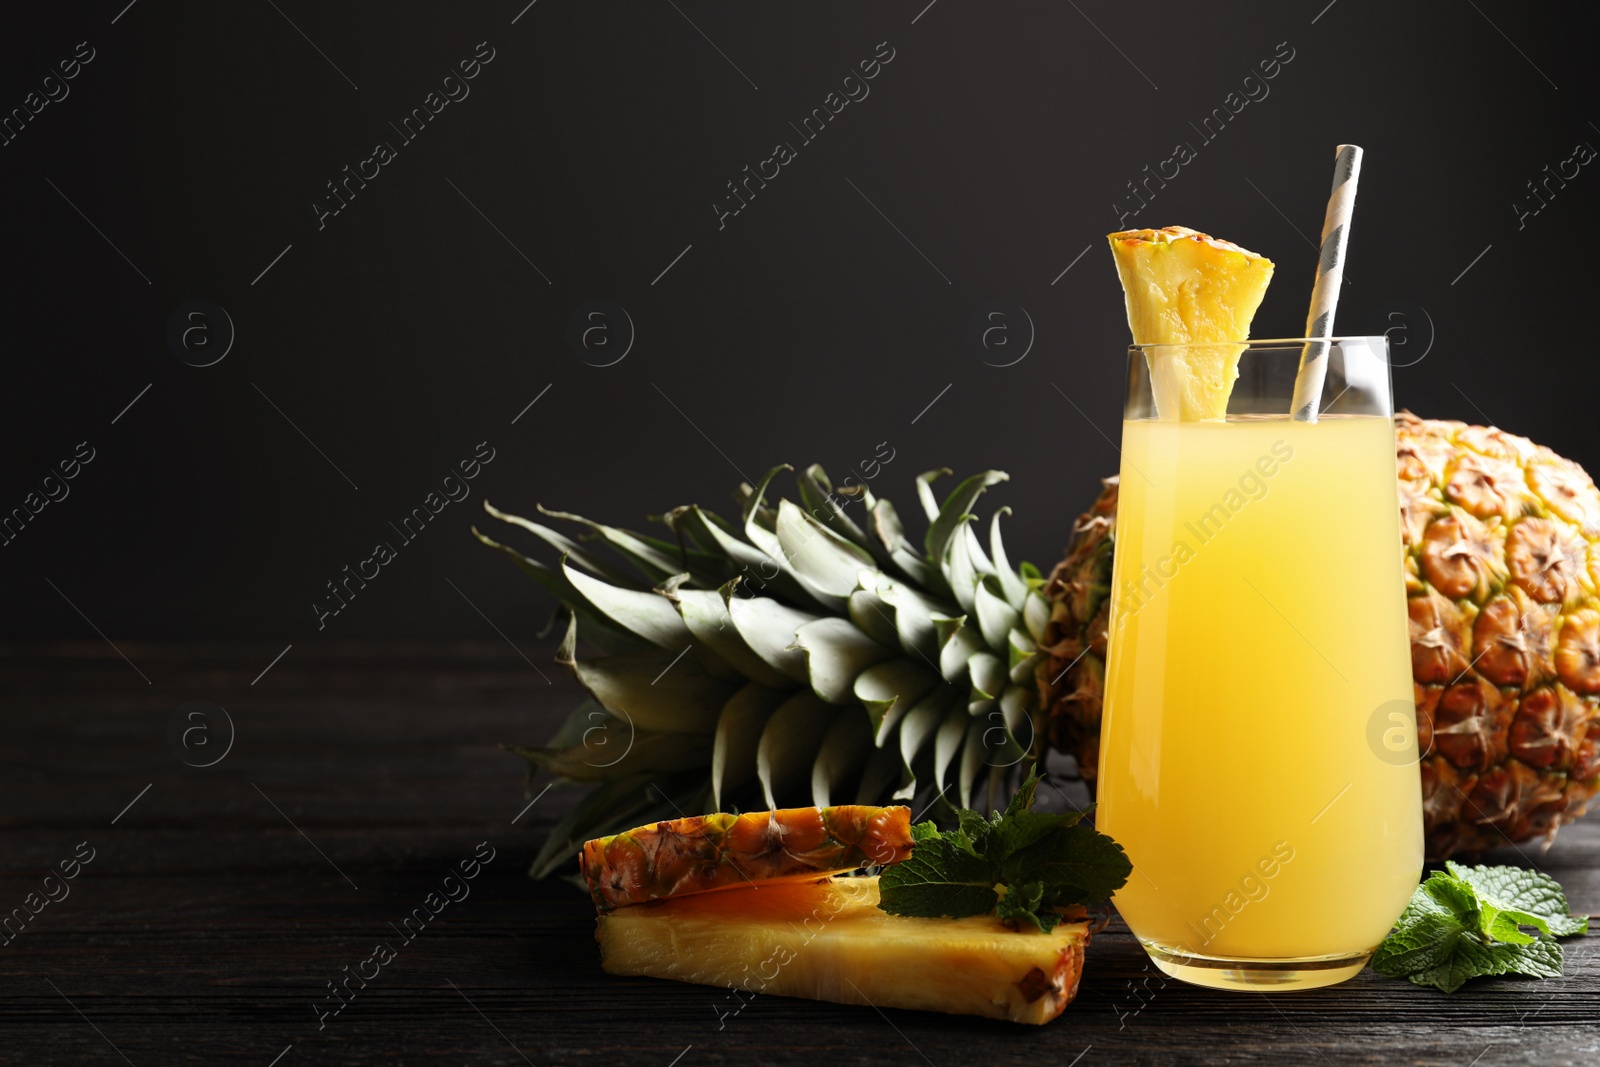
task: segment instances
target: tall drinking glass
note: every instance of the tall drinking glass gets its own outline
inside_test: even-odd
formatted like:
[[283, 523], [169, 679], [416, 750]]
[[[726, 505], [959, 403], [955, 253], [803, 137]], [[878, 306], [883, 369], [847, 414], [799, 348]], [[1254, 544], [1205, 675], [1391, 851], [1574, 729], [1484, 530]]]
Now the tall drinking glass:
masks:
[[1213, 987], [1299, 989], [1335, 984], [1358, 973], [1406, 904], [1421, 875], [1424, 845], [1395, 467], [1395, 446], [1386, 337], [1333, 340], [1318, 422], [1291, 421], [1291, 396], [1304, 340], [1258, 341], [1240, 346], [1239, 376], [1224, 420], [1185, 422], [1159, 418], [1151, 370], [1186, 346], [1137, 346], [1130, 349], [1099, 770], [1098, 825], [1124, 845], [1136, 870], [1113, 902], [1158, 967], [1176, 978]]

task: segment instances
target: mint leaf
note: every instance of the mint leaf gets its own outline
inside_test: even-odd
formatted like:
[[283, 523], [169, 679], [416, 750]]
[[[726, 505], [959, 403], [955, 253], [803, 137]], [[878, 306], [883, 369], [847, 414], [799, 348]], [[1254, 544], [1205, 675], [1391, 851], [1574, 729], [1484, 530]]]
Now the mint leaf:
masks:
[[1039, 778], [1036, 771], [1030, 774], [1004, 811], [987, 818], [970, 809], [957, 812], [958, 827], [941, 833], [931, 822], [912, 827], [913, 849], [910, 858], [885, 870], [879, 880], [880, 908], [892, 914], [929, 917], [992, 914], [1019, 927], [1026, 924], [1047, 932], [1060, 923], [1059, 907], [1102, 901], [1123, 885], [1132, 868], [1120, 845], [1081, 821], [1086, 813], [1048, 814], [1031, 811]]
[[1045, 906], [1044, 883], [1035, 881], [1011, 888], [1000, 898], [996, 908], [996, 914], [1000, 919], [1009, 921], [1019, 926], [1024, 922], [1030, 923], [1043, 932], [1049, 933], [1061, 920], [1061, 916]]
[[1021, 813], [1030, 811], [1035, 801], [1037, 787], [1040, 777], [1036, 765], [1031, 770], [1012, 798], [1003, 814], [1002, 818], [1013, 816]]
[[1397, 928], [1403, 928], [1411, 923], [1442, 911], [1453, 916], [1457, 914], [1455, 910], [1446, 906], [1424, 889], [1427, 884], [1425, 880], [1414, 893], [1396, 922]]
[[1492, 940], [1515, 944], [1530, 944], [1538, 940], [1537, 936], [1525, 933], [1520, 928], [1525, 925], [1531, 926], [1543, 934], [1548, 934], [1548, 927], [1544, 920], [1526, 913], [1511, 911], [1502, 911], [1487, 905], [1480, 911], [1479, 932]]
[[[1450, 912], [1465, 926], [1474, 927], [1479, 906], [1479, 901], [1470, 884], [1464, 883], [1445, 872], [1435, 872], [1421, 887], [1427, 898]], [[1417, 899], [1414, 892], [1413, 903]]]
[[1001, 863], [1001, 880], [1008, 885], [1037, 880], [1053, 888], [1052, 902], [1057, 904], [1098, 902], [1107, 898], [1125, 883], [1133, 868], [1121, 846], [1109, 837], [1086, 825], [1078, 824], [1057, 828], [1048, 835], [1009, 856]]
[[997, 903], [996, 870], [987, 860], [973, 855], [950, 836], [941, 836], [914, 842], [913, 852], [907, 859], [884, 870], [879, 879], [880, 908], [892, 914], [926, 917], [958, 917], [993, 912]]
[[1448, 862], [1446, 871], [1436, 872], [1417, 888], [1393, 931], [1373, 954], [1372, 965], [1377, 973], [1452, 992], [1473, 977], [1514, 973], [1539, 978], [1560, 976], [1564, 953], [1554, 937], [1586, 932], [1588, 919], [1570, 917], [1560, 885], [1540, 872], [1510, 867], [1468, 867]]
[[1454, 992], [1470, 978], [1513, 973], [1537, 978], [1556, 977], [1562, 974], [1563, 950], [1558, 942], [1537, 940], [1527, 945], [1514, 945], [1487, 941], [1469, 932], [1462, 937], [1449, 959], [1440, 966], [1405, 976], [1415, 984], [1437, 987], [1447, 993]]
[[1517, 921], [1536, 927], [1546, 936], [1561, 937], [1587, 933], [1588, 918], [1570, 916], [1567, 902], [1559, 884], [1543, 872], [1513, 867], [1469, 867], [1448, 861], [1447, 870], [1457, 879], [1470, 885], [1479, 899], [1500, 911], [1520, 913], [1537, 919], [1524, 918]]
[[1386, 938], [1373, 955], [1371, 965], [1378, 974], [1387, 977], [1407, 977], [1448, 964], [1455, 953], [1458, 941], [1467, 931], [1453, 915], [1440, 910], [1428, 915], [1419, 917], [1408, 925], [1404, 925]]
[[969, 809], [963, 809], [958, 812], [959, 837], [958, 841], [965, 850], [976, 856], [982, 856], [986, 854], [988, 841], [993, 825], [981, 815]]
[[989, 851], [994, 858], [1002, 859], [1030, 846], [1058, 830], [1075, 825], [1086, 815], [1088, 811], [1059, 814], [1052, 814], [1022, 811], [1001, 817], [993, 826], [989, 838]]

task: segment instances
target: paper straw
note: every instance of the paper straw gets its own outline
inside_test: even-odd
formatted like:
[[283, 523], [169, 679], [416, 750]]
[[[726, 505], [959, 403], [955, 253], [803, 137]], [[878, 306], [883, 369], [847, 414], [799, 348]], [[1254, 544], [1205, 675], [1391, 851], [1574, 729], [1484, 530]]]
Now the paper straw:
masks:
[[[1342, 272], [1362, 159], [1362, 148], [1352, 145], [1340, 145], [1337, 150], [1335, 172], [1322, 230], [1320, 257], [1305, 333], [1306, 338], [1329, 338], [1332, 334], [1335, 312], [1341, 288]], [[1327, 365], [1328, 342], [1324, 341], [1309, 342], [1304, 346], [1293, 392], [1292, 410], [1295, 421], [1317, 422]]]

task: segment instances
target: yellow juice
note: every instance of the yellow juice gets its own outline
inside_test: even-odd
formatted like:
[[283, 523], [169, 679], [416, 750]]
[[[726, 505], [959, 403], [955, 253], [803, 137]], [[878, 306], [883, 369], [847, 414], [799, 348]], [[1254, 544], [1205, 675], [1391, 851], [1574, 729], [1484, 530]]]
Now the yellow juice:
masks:
[[[1099, 766], [1098, 825], [1125, 846], [1136, 871], [1114, 900], [1123, 917], [1165, 971], [1193, 981], [1221, 986], [1266, 981], [1290, 988], [1328, 984], [1352, 975], [1387, 933], [1418, 882], [1423, 860], [1423, 836], [1391, 420], [1380, 416], [1332, 416], [1312, 425], [1272, 416], [1232, 416], [1225, 422], [1128, 421], [1124, 423], [1108, 669]], [[1228, 971], [1222, 961], [1307, 961], [1251, 973]]]

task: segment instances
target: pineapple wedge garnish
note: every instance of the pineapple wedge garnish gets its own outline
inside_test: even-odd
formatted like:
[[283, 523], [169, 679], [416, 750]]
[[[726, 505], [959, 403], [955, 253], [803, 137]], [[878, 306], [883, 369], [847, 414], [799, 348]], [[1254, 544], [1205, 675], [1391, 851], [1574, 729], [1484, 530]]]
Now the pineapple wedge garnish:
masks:
[[955, 919], [898, 917], [880, 910], [877, 877], [845, 877], [806, 881], [780, 881], [679, 896], [601, 913], [597, 929], [604, 971], [614, 974], [651, 976], [732, 989], [718, 1011], [732, 1016], [756, 993], [786, 995], [850, 1004], [938, 1011], [1041, 1024], [1056, 1018], [1077, 993], [1089, 931], [1086, 921], [1062, 922], [1050, 933], [1018, 932], [991, 915]]
[[1136, 345], [1205, 345], [1201, 347], [1147, 353], [1158, 416], [1165, 420], [1192, 421], [1225, 418], [1243, 345], [1220, 343], [1248, 340], [1251, 322], [1272, 278], [1273, 262], [1236, 245], [1182, 226], [1111, 233], [1108, 238], [1124, 290], [1130, 328]]

